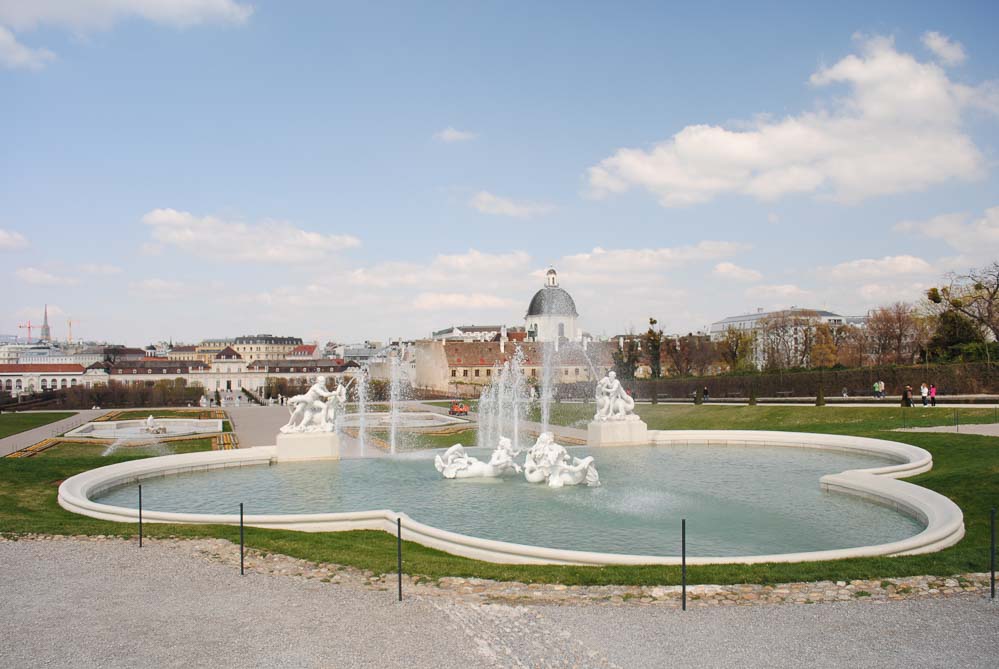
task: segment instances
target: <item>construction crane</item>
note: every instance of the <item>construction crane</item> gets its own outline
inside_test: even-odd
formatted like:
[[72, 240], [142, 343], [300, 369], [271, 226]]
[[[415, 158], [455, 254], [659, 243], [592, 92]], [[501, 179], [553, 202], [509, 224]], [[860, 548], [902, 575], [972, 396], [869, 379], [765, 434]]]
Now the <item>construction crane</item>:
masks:
[[73, 339], [72, 336], [72, 328], [74, 323], [79, 324], [79, 320], [67, 319], [68, 330], [67, 339], [67, 343], [72, 344]]
[[28, 335], [28, 340], [27, 340], [30, 345], [31, 341], [31, 333], [33, 326], [30, 320], [25, 324], [18, 324], [19, 329], [27, 329]]

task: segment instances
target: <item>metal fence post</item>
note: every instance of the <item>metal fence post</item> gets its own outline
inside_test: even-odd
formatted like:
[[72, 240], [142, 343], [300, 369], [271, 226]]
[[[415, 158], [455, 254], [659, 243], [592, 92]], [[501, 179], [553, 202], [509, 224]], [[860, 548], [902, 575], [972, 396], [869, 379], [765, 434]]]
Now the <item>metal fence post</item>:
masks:
[[991, 598], [995, 600], [996, 594], [996, 576], [995, 578], [996, 565], [996, 508], [992, 507], [990, 514], [991, 540], [990, 547], [990, 582]]
[[402, 552], [401, 529], [401, 517], [397, 517], [397, 556], [398, 578], [398, 601], [402, 602]]
[[244, 548], [244, 505], [241, 501], [239, 505], [240, 511], [240, 574], [245, 576], [244, 565], [244, 557], [245, 553]]
[[685, 526], [685, 519], [681, 519], [681, 564], [682, 610], [686, 610], [687, 599], [686, 590], [686, 549]]
[[956, 407], [954, 410], [954, 416], [955, 428], [956, 432], [959, 432], [959, 415], [958, 411], [959, 411]]
[[138, 486], [138, 521], [139, 543], [140, 549], [143, 545], [143, 535], [142, 512], [142, 487], [140, 483]]

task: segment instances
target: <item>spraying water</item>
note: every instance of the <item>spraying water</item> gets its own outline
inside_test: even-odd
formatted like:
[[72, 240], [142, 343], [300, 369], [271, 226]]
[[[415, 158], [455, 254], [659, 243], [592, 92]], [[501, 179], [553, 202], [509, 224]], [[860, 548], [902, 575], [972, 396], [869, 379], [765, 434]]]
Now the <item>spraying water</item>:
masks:
[[368, 367], [366, 364], [361, 370], [358, 378], [357, 395], [359, 419], [358, 437], [361, 457], [364, 457], [366, 445], [367, 414], [368, 398]]
[[479, 423], [478, 446], [495, 448], [501, 437], [509, 437], [515, 449], [519, 449], [522, 442], [522, 419], [531, 400], [530, 391], [525, 377], [523, 365], [526, 357], [519, 346], [513, 356], [500, 367], [494, 368], [491, 384], [481, 391], [478, 409]]

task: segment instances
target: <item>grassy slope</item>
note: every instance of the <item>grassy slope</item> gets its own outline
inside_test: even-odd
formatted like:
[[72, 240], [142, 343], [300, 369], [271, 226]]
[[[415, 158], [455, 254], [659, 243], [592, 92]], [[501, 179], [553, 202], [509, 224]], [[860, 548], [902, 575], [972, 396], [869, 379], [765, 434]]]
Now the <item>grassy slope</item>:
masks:
[[0, 438], [4, 438], [24, 431], [42, 426], [76, 415], [76, 412], [43, 412], [41, 413], [8, 413], [0, 414]]
[[[793, 407], [642, 406], [639, 410], [653, 427], [689, 428], [782, 429], [847, 433], [905, 441], [925, 448], [934, 454], [934, 470], [908, 480], [948, 495], [964, 509], [967, 536], [959, 545], [934, 554], [894, 558], [873, 558], [811, 563], [688, 567], [689, 583], [768, 583], [802, 580], [885, 578], [924, 574], [947, 575], [988, 569], [988, 509], [999, 505], [999, 439], [969, 435], [897, 433], [884, 431], [896, 426], [898, 412], [877, 408], [868, 409]], [[58, 482], [80, 471], [129, 458], [71, 457], [0, 459], [0, 531], [7, 533], [52, 533], [134, 535], [135, 526], [100, 521], [64, 512], [55, 501]], [[664, 567], [565, 567], [498, 565], [470, 560], [408, 543], [404, 547], [406, 572], [431, 576], [469, 576], [533, 582], [649, 584], [678, 584], [679, 568]], [[364, 568], [380, 573], [395, 571], [395, 539], [378, 531], [314, 534], [251, 528], [246, 531], [248, 544], [261, 550]], [[146, 525], [148, 535], [215, 536], [237, 540], [238, 530], [230, 527]], [[939, 411], [919, 417], [927, 423], [946, 424], [952, 420], [952, 411]], [[588, 413], [593, 408], [562, 405], [573, 410], [571, 417], [559, 412], [559, 422]], [[917, 417], [923, 410], [911, 409], [909, 417]], [[975, 410], [967, 410], [969, 420]]]

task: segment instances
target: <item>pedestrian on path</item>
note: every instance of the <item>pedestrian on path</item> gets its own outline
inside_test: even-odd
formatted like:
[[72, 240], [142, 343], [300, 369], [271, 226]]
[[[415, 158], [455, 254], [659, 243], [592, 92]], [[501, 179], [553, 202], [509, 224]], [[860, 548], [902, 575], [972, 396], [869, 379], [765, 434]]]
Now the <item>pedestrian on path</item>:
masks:
[[935, 407], [936, 403], [937, 389], [935, 385], [931, 383], [929, 391], [930, 402], [931, 406]]
[[929, 389], [928, 385], [924, 382], [923, 382], [920, 389], [922, 402], [923, 406], [925, 407], [928, 405]]

